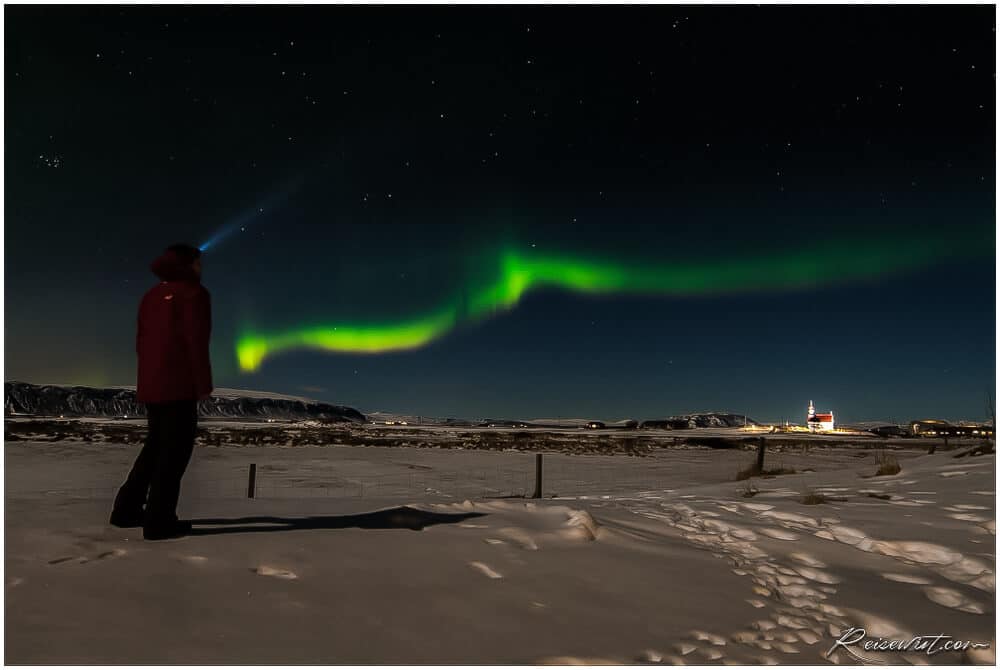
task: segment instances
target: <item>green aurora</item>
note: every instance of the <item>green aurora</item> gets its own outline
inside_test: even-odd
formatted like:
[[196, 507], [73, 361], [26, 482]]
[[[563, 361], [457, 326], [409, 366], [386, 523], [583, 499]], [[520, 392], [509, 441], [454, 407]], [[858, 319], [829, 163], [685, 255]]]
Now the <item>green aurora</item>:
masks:
[[953, 259], [956, 251], [967, 257], [992, 254], [992, 240], [977, 234], [963, 235], [961, 227], [947, 238], [915, 234], [887, 239], [870, 238], [826, 242], [819, 240], [804, 242], [796, 251], [759, 253], [747, 250], [731, 258], [698, 262], [654, 264], [549, 253], [511, 247], [501, 249], [492, 266], [492, 276], [480, 281], [471, 281], [441, 305], [422, 314], [394, 320], [312, 325], [269, 334], [246, 330], [237, 337], [236, 352], [240, 369], [248, 373], [258, 369], [265, 359], [287, 350], [310, 349], [356, 354], [372, 354], [421, 348], [464, 324], [513, 309], [528, 291], [547, 286], [584, 294], [628, 294], [666, 296], [698, 296], [809, 289], [849, 281], [864, 280], [924, 268], [942, 260]]

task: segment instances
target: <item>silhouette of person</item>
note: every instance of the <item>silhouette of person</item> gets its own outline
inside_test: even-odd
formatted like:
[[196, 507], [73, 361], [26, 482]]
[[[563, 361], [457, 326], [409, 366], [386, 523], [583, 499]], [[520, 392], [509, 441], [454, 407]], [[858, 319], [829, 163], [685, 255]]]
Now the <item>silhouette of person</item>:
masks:
[[191, 530], [190, 522], [178, 520], [176, 513], [181, 481], [190, 460], [196, 436], [198, 401], [208, 398], [213, 390], [209, 350], [211, 323], [210, 293], [201, 285], [201, 251], [184, 243], [171, 246], [151, 264], [151, 270], [161, 281], [144, 295], [139, 308], [136, 341], [138, 364], [136, 399], [146, 405], [148, 428], [145, 442], [115, 500], [110, 524], [125, 528], [142, 526], [144, 540], [157, 540], [183, 536]]

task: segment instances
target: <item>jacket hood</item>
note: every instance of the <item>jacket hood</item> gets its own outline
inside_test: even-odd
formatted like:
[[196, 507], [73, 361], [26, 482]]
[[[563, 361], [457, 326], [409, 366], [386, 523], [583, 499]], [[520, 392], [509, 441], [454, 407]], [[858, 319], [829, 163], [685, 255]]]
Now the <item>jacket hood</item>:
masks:
[[198, 281], [198, 278], [191, 265], [190, 261], [183, 259], [175, 252], [169, 250], [152, 262], [150, 269], [157, 277], [164, 281], [174, 281], [183, 280]]

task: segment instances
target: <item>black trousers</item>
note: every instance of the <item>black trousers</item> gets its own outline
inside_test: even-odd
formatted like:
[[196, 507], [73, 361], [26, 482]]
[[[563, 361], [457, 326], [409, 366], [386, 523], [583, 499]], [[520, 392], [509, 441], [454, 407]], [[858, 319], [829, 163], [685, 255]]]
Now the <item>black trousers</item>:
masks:
[[176, 511], [182, 478], [191, 458], [197, 429], [197, 403], [193, 400], [158, 404], [147, 404], [148, 430], [146, 440], [125, 482], [118, 492], [114, 505], [115, 513], [133, 518], [142, 518], [144, 527], [156, 527], [170, 524], [177, 520]]

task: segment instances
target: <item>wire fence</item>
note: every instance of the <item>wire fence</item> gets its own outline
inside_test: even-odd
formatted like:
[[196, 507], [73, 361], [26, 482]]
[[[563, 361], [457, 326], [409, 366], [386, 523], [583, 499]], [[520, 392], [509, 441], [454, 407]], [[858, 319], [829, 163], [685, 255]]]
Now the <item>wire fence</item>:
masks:
[[[310, 456], [301, 460], [276, 452], [272, 457], [259, 453], [251, 485], [249, 457], [239, 463], [205, 460], [189, 468], [182, 484], [182, 499], [251, 499], [266, 500], [357, 498], [408, 500], [450, 500], [534, 497], [537, 492], [543, 498], [605, 498], [652, 497], [689, 486], [694, 482], [730, 482], [734, 488], [746, 485], [738, 475], [757, 460], [757, 450], [688, 448], [678, 446], [651, 457], [544, 454], [514, 451], [499, 453], [474, 450], [424, 450], [419, 458], [401, 457], [397, 452], [373, 450], [370, 456], [358, 457], [358, 452], [348, 452], [343, 458]], [[821, 450], [767, 451], [766, 471], [803, 476], [768, 480], [771, 486], [807, 487], [825, 471], [859, 466], [873, 470], [876, 453], [870, 450]], [[8, 469], [6, 497], [43, 499], [51, 497], [113, 499], [126, 472], [114, 470], [67, 487], [65, 477], [46, 486], [33, 477], [31, 487], [19, 484]]]
[[[243, 498], [266, 499], [338, 498], [477, 499], [533, 497], [539, 484], [538, 462], [528, 454], [519, 454], [503, 463], [476, 467], [453, 468], [419, 467], [402, 472], [337, 472], [336, 468], [324, 468], [321, 473], [307, 467], [292, 469], [265, 464], [255, 468], [252, 483], [249, 468], [222, 477], [190, 470], [182, 483], [182, 497], [197, 499], [224, 499]], [[667, 487], [681, 473], [675, 464], [668, 468], [652, 468], [641, 459], [628, 458], [597, 462], [589, 458], [563, 458], [544, 459], [540, 481], [540, 497], [620, 496]], [[35, 498], [57, 497], [103, 499], [113, 498], [122, 482], [105, 480], [82, 486], [69, 487], [59, 486], [29, 489], [7, 484], [6, 497]]]

